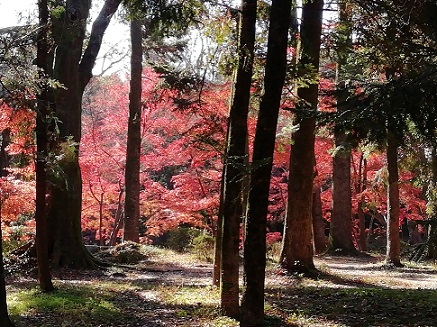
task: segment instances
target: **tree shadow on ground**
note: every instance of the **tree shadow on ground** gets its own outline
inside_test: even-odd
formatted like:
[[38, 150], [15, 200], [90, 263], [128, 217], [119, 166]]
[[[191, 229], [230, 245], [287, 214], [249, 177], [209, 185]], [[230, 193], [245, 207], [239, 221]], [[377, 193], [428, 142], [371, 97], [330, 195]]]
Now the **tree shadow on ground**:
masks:
[[308, 322], [297, 324], [301, 326], [313, 326], [309, 321], [314, 320], [318, 321], [314, 326], [322, 326], [319, 321], [330, 322], [325, 326], [348, 326], [352, 327], [367, 326], [423, 326], [434, 326], [437, 319], [437, 291], [420, 289], [395, 289], [380, 287], [351, 279], [344, 279], [338, 276], [326, 274], [320, 276], [321, 280], [332, 282], [331, 286], [326, 285], [305, 287], [300, 282], [289, 286], [266, 289], [266, 299], [273, 307], [297, 321], [303, 320]]

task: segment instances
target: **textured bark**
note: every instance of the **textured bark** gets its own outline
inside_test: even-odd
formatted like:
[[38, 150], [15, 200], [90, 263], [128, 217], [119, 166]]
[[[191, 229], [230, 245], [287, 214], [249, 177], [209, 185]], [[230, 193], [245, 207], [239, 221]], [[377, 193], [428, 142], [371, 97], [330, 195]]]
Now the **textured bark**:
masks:
[[58, 125], [59, 131], [59, 139], [57, 143], [52, 145], [51, 151], [64, 155], [59, 164], [63, 176], [54, 179], [50, 191], [50, 203], [48, 215], [50, 229], [49, 234], [49, 249], [52, 255], [52, 263], [56, 266], [64, 265], [77, 268], [90, 267], [94, 265], [92, 258], [84, 247], [81, 232], [81, 208], [82, 184], [78, 153], [81, 136], [81, 103], [84, 90], [92, 75], [92, 70], [102, 42], [103, 35], [113, 14], [122, 0], [106, 0], [102, 9], [94, 23], [86, 50], [82, 56], [87, 21], [91, 4], [90, 0], [70, 0], [64, 4], [65, 11], [61, 12], [58, 17], [52, 17], [52, 32], [56, 48], [54, 63], [53, 77], [65, 86], [54, 91], [55, 107], [55, 115], [61, 121]]
[[[4, 265], [3, 258], [2, 233], [2, 229], [0, 228], [0, 326], [5, 327], [15, 327], [15, 326], [10, 319], [7, 308], [6, 287], [5, 280]], [[1, 201], [0, 203], [0, 225], [1, 227]]]
[[387, 246], [385, 264], [391, 266], [402, 266], [400, 259], [400, 244], [399, 221], [399, 195], [398, 172], [398, 157], [397, 153], [398, 145], [396, 137], [391, 131], [387, 131], [387, 169], [388, 173], [387, 220]]
[[[335, 126], [334, 134], [335, 150], [335, 154], [333, 158], [332, 210], [328, 248], [329, 253], [344, 254], [355, 254], [356, 250], [354, 246], [352, 235], [352, 210], [351, 187], [351, 173], [350, 169], [351, 159], [351, 151], [350, 146], [347, 141], [347, 135], [345, 131]], [[350, 27], [351, 12], [347, 7], [348, 0], [341, 0], [339, 3], [339, 28], [338, 32], [342, 41], [339, 45], [337, 52], [338, 59], [336, 68], [337, 72], [336, 81], [339, 86], [344, 84], [344, 70], [343, 66], [347, 64], [347, 56], [352, 45], [351, 38], [352, 31]], [[337, 93], [337, 112], [341, 113], [348, 109], [344, 103], [348, 96], [347, 92], [340, 88]]]
[[131, 73], [129, 103], [129, 115], [126, 158], [125, 181], [125, 190], [126, 194], [125, 199], [124, 234], [124, 241], [130, 241], [139, 242], [139, 228], [140, 212], [139, 208], [140, 194], [140, 158], [141, 136], [141, 119], [142, 111], [141, 104], [142, 82], [142, 23], [138, 20], [133, 20], [130, 27], [131, 33]]
[[244, 273], [245, 287], [242, 302], [242, 317], [240, 326], [262, 326], [264, 319], [264, 288], [266, 257], [266, 227], [268, 200], [277, 123], [283, 85], [285, 78], [287, 61], [288, 29], [290, 23], [292, 0], [273, 0], [271, 5], [270, 20], [264, 82], [264, 93], [261, 100], [254, 142], [253, 159], [253, 171], [251, 175], [251, 184], [249, 196], [249, 205], [246, 224], [246, 235], [244, 245]]
[[336, 152], [333, 158], [333, 180], [332, 193], [333, 199], [329, 241], [328, 247], [328, 251], [332, 253], [345, 254], [354, 254], [356, 251], [352, 237], [352, 213], [351, 190], [351, 173], [350, 169], [351, 153], [349, 146], [346, 141], [346, 135], [344, 131], [334, 131]]
[[[312, 203], [314, 163], [315, 121], [314, 117], [300, 117], [298, 114], [297, 121], [301, 127], [293, 136], [294, 141], [290, 157], [290, 173], [288, 193], [287, 223], [284, 232], [284, 239], [281, 257], [281, 265], [290, 272], [297, 272], [311, 275], [315, 270], [313, 259], [314, 252], [312, 239], [313, 235], [312, 224]], [[324, 1], [317, 0], [304, 3], [302, 14], [301, 37], [302, 66], [311, 64], [318, 69], [319, 65], [323, 7]], [[305, 88], [298, 88], [298, 95], [311, 109], [316, 110], [318, 101], [318, 84], [312, 84]]]
[[[47, 238], [48, 234], [46, 202], [47, 184], [47, 180], [46, 167], [48, 151], [48, 125], [47, 120], [49, 116], [49, 92], [46, 86], [42, 85], [41, 93], [37, 97], [36, 139], [37, 146], [36, 163], [36, 209], [35, 213], [36, 229], [36, 247], [38, 267], [38, 276], [40, 287], [43, 291], [48, 292], [53, 291], [54, 287], [52, 282], [49, 261], [48, 245]], [[48, 20], [49, 16], [47, 0], [38, 0], [39, 16], [39, 28], [37, 50], [37, 65], [40, 70], [40, 78], [45, 79], [48, 65], [48, 41], [47, 36]]]
[[224, 185], [223, 194], [221, 260], [220, 292], [221, 298], [221, 307], [225, 315], [238, 319], [240, 314], [239, 305], [239, 258], [240, 224], [243, 218], [244, 212], [242, 201], [242, 183], [245, 173], [244, 166], [246, 155], [247, 121], [249, 106], [253, 64], [253, 56], [255, 37], [255, 28], [257, 4], [257, 0], [243, 0], [242, 5], [238, 51], [238, 64], [233, 96], [229, 116], [227, 145], [223, 181]]

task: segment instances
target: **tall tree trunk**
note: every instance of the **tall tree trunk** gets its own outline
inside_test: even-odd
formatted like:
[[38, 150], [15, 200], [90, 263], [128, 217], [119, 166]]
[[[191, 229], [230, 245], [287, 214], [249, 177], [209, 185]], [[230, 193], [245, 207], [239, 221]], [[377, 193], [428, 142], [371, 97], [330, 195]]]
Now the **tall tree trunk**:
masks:
[[15, 326], [10, 319], [7, 308], [6, 286], [5, 281], [5, 277], [3, 257], [3, 246], [1, 222], [2, 222], [1, 215], [1, 209], [2, 199], [0, 199], [0, 326], [5, 327], [15, 327]]
[[[350, 170], [351, 158], [351, 151], [350, 146], [347, 141], [347, 135], [345, 130], [338, 126], [334, 128], [335, 152], [333, 159], [332, 211], [328, 249], [330, 253], [347, 254], [354, 254], [356, 251], [352, 237], [352, 210], [351, 187], [351, 174]], [[350, 51], [352, 30], [350, 24], [351, 16], [351, 12], [348, 6], [348, 0], [341, 0], [338, 7], [339, 11], [339, 30], [340, 40], [337, 52], [338, 59], [336, 68], [337, 72], [336, 81], [338, 86], [337, 107], [337, 112], [343, 112], [347, 109], [344, 103], [347, 97], [347, 91], [342, 90], [344, 74], [343, 66], [347, 63], [347, 56]]]
[[288, 30], [290, 23], [292, 0], [273, 0], [270, 10], [270, 21], [264, 82], [264, 93], [261, 100], [256, 129], [253, 154], [253, 171], [251, 175], [251, 184], [249, 196], [249, 205], [246, 224], [246, 235], [244, 245], [244, 271], [245, 287], [242, 302], [242, 318], [240, 326], [262, 326], [264, 319], [264, 288], [266, 257], [266, 225], [268, 206], [268, 198], [269, 192], [277, 123], [283, 86], [285, 79], [287, 63]]
[[[284, 239], [281, 257], [281, 265], [290, 272], [296, 272], [308, 274], [312, 274], [315, 269], [313, 258], [314, 253], [312, 239], [313, 235], [312, 226], [312, 202], [314, 167], [315, 119], [313, 113], [308, 117], [302, 117], [297, 113], [297, 122], [300, 126], [299, 130], [293, 134], [294, 143], [292, 147], [290, 158], [290, 173], [288, 195], [287, 223], [284, 232]], [[306, 2], [303, 6], [301, 32], [301, 50], [302, 54], [301, 65], [306, 65], [310, 64], [318, 69], [319, 65], [323, 8], [324, 2], [320, 0]], [[298, 88], [298, 97], [304, 102], [304, 106], [316, 111], [318, 102], [318, 84], [311, 84], [306, 88]]]
[[126, 158], [125, 181], [125, 205], [124, 228], [124, 241], [130, 241], [139, 242], [139, 223], [140, 215], [139, 206], [140, 184], [140, 159], [141, 137], [141, 121], [142, 111], [141, 104], [142, 82], [142, 22], [139, 20], [133, 20], [130, 27], [131, 33], [131, 44], [132, 48], [131, 59], [131, 74], [129, 104], [129, 115]]
[[48, 21], [49, 16], [47, 0], [38, 0], [39, 18], [39, 28], [37, 46], [37, 65], [40, 70], [40, 76], [42, 80], [41, 92], [37, 97], [36, 139], [37, 146], [36, 163], [36, 210], [35, 214], [36, 228], [36, 247], [38, 267], [38, 276], [40, 287], [43, 291], [48, 292], [53, 291], [54, 287], [52, 282], [50, 269], [47, 237], [48, 235], [46, 202], [47, 182], [46, 166], [48, 151], [48, 122], [50, 110], [49, 92], [45, 80], [47, 78], [48, 56], [48, 41], [47, 37]]
[[351, 153], [349, 146], [346, 140], [346, 133], [337, 129], [334, 133], [336, 151], [333, 160], [333, 179], [332, 194], [333, 198], [332, 211], [328, 249], [330, 253], [345, 254], [355, 254], [356, 252], [352, 237], [352, 213], [351, 190], [351, 173], [350, 169]]
[[59, 163], [59, 167], [62, 172], [62, 177], [57, 179], [50, 190], [50, 203], [48, 215], [50, 229], [49, 234], [49, 249], [52, 255], [52, 263], [56, 266], [62, 265], [79, 268], [95, 266], [92, 258], [84, 246], [81, 233], [81, 211], [82, 183], [79, 162], [79, 146], [81, 138], [81, 103], [84, 90], [92, 75], [92, 69], [101, 46], [103, 35], [112, 17], [122, 0], [106, 0], [98, 16], [94, 22], [85, 52], [83, 48], [87, 21], [91, 4], [90, 0], [71, 0], [63, 4], [63, 10], [56, 10], [56, 17], [52, 17], [52, 32], [56, 47], [56, 51], [53, 77], [65, 87], [54, 91], [55, 105], [55, 114], [60, 121], [58, 125], [59, 131], [59, 140], [51, 150], [63, 155]]
[[229, 115], [228, 134], [223, 181], [224, 185], [223, 194], [222, 242], [220, 290], [221, 298], [221, 307], [225, 315], [236, 318], [240, 316], [239, 303], [239, 257], [240, 225], [244, 212], [242, 201], [242, 183], [245, 173], [244, 165], [246, 154], [247, 124], [252, 76], [257, 4], [257, 0], [243, 0], [242, 5], [238, 52], [239, 58], [232, 102]]
[[398, 143], [395, 134], [389, 130], [387, 132], [387, 169], [388, 173], [387, 206], [387, 244], [385, 264], [389, 266], [402, 266], [400, 259], [400, 244], [399, 221], [399, 195], [398, 172], [398, 154], [397, 156]]

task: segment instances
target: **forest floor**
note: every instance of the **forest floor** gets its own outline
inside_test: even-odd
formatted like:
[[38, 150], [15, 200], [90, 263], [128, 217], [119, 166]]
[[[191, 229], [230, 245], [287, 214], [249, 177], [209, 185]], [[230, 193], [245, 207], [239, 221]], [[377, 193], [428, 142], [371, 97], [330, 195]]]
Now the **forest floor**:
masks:
[[[221, 316], [218, 307], [219, 291], [211, 285], [212, 264], [201, 262], [188, 254], [183, 255], [168, 250], [150, 249], [147, 255], [135, 265], [115, 266], [105, 270], [82, 271], [60, 270], [54, 272], [54, 282], [57, 289], [54, 293], [45, 294], [39, 291], [34, 273], [25, 274], [21, 271], [8, 275], [7, 280], [8, 303], [10, 314], [17, 327], [64, 327], [75, 326], [110, 327], [154, 327], [239, 326], [235, 320]], [[265, 326], [324, 326], [328, 327], [381, 326], [437, 326], [437, 267], [432, 265], [406, 263], [405, 267], [387, 270], [382, 268], [381, 257], [376, 255], [364, 255], [357, 257], [343, 257], [321, 256], [314, 260], [321, 274], [315, 279], [288, 275], [272, 263], [268, 267], [266, 283]]]

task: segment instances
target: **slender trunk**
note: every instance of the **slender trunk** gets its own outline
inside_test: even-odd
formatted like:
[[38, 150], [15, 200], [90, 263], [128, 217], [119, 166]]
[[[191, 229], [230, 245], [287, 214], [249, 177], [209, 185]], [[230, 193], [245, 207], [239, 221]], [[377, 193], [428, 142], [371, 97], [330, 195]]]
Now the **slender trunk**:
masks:
[[322, 211], [321, 190], [319, 185], [318, 184], [314, 186], [313, 191], [312, 213], [313, 223], [314, 241], [314, 245], [315, 253], [319, 254], [325, 252], [327, 244], [325, 234], [325, 219], [323, 218]]
[[249, 108], [253, 63], [253, 54], [255, 38], [255, 29], [257, 5], [257, 0], [243, 0], [242, 5], [238, 52], [239, 58], [232, 102], [229, 115], [228, 133], [223, 183], [224, 183], [223, 204], [221, 274], [220, 283], [221, 307], [225, 315], [236, 318], [240, 316], [239, 303], [239, 260], [240, 226], [244, 212], [242, 201], [242, 183], [245, 173], [244, 165], [246, 156], [247, 122]]
[[[5, 277], [3, 257], [3, 252], [2, 229], [0, 228], [0, 325], [3, 327], [15, 327], [15, 326], [10, 319], [7, 308], [6, 288]], [[0, 226], [1, 228], [1, 201], [0, 203]]]
[[219, 287], [221, 282], [221, 276], [220, 278], [221, 272], [222, 253], [223, 217], [223, 210], [224, 200], [223, 202], [224, 194], [223, 196], [224, 190], [224, 174], [222, 174], [221, 181], [220, 198], [220, 202], [217, 219], [215, 232], [214, 257], [213, 268], [212, 285]]
[[[290, 158], [290, 173], [288, 195], [287, 223], [284, 232], [284, 244], [281, 255], [282, 259], [281, 263], [284, 268], [291, 272], [296, 272], [308, 274], [312, 274], [315, 270], [313, 259], [314, 251], [312, 241], [313, 236], [312, 223], [312, 202], [314, 167], [315, 119], [313, 113], [306, 117], [302, 117], [297, 113], [297, 122], [301, 128], [293, 135], [294, 143], [292, 147]], [[313, 65], [318, 71], [320, 56], [320, 52], [323, 8], [324, 2], [320, 0], [304, 3], [302, 14], [301, 37], [301, 49], [302, 57], [300, 65]], [[318, 84], [311, 84], [306, 88], [298, 88], [298, 95], [306, 107], [316, 112], [318, 101]]]
[[125, 205], [124, 228], [124, 241], [130, 241], [139, 242], [139, 222], [140, 216], [139, 205], [140, 183], [140, 158], [141, 136], [141, 115], [142, 71], [142, 22], [134, 19], [131, 23], [131, 43], [132, 47], [131, 60], [131, 74], [129, 104], [129, 115], [126, 158], [125, 181]]
[[10, 135], [11, 131], [10, 128], [6, 128], [1, 132], [1, 136], [0, 157], [0, 177], [6, 177], [8, 174], [7, 168], [9, 165], [9, 155], [7, 151], [6, 150], [7, 147], [10, 143]]
[[388, 173], [387, 220], [387, 246], [385, 264], [391, 266], [402, 266], [400, 259], [400, 244], [399, 221], [399, 196], [398, 173], [398, 157], [397, 153], [398, 145], [396, 137], [393, 132], [389, 131], [387, 133], [387, 169]]
[[[365, 217], [363, 209], [364, 202], [361, 198], [358, 202], [358, 208], [359, 230], [359, 246], [361, 251], [367, 251], [367, 239], [366, 234]], [[358, 186], [359, 190], [357, 190], [357, 195], [365, 191], [367, 182], [367, 162], [362, 153], [360, 161], [360, 172], [359, 177], [361, 181]]]
[[431, 176], [432, 183], [429, 184], [428, 189], [427, 209], [430, 213], [428, 218], [430, 222], [428, 230], [427, 245], [427, 255], [428, 259], [437, 259], [437, 195], [437, 188], [436, 190], [437, 182], [437, 152], [435, 143], [432, 147], [431, 156]]
[[[46, 85], [42, 85], [41, 91], [37, 98], [36, 138], [37, 147], [36, 162], [36, 210], [35, 214], [36, 226], [36, 247], [38, 267], [38, 276], [40, 287], [43, 291], [48, 292], [53, 291], [54, 287], [52, 282], [49, 261], [48, 245], [47, 238], [48, 234], [47, 219], [47, 205], [46, 200], [47, 184], [46, 163], [48, 152], [48, 127], [47, 120], [49, 116], [50, 107], [48, 90]], [[47, 36], [48, 20], [49, 14], [47, 0], [38, 0], [39, 16], [39, 28], [37, 50], [37, 65], [40, 70], [40, 76], [44, 82], [48, 63], [48, 44]]]
[[114, 228], [110, 237], [109, 245], [113, 247], [116, 243], [118, 233], [120, 230], [122, 226], [123, 220], [123, 203], [122, 199], [124, 191], [122, 189], [120, 185], [117, 208], [114, 219]]
[[242, 301], [242, 318], [240, 326], [262, 326], [264, 319], [264, 290], [266, 255], [266, 226], [268, 206], [268, 201], [277, 123], [283, 86], [285, 80], [287, 61], [288, 32], [290, 21], [292, 4], [292, 0], [273, 0], [270, 10], [270, 21], [264, 82], [264, 93], [261, 100], [254, 143], [253, 158], [253, 171], [251, 175], [251, 184], [249, 196], [249, 205], [246, 224], [246, 237], [244, 243], [244, 270], [245, 288]]

